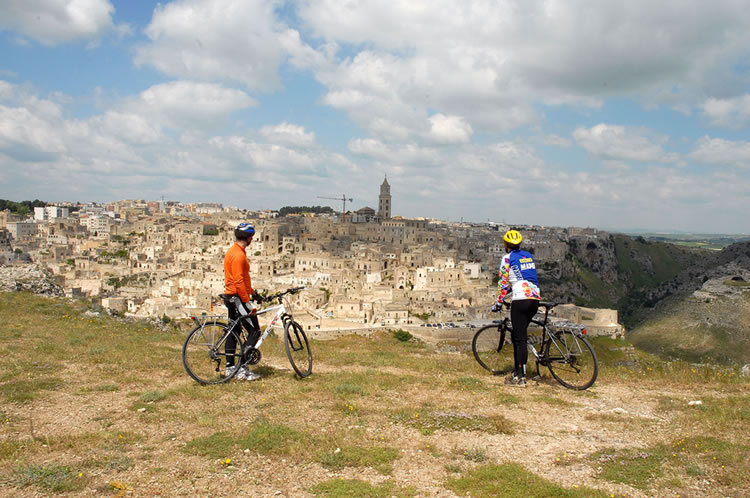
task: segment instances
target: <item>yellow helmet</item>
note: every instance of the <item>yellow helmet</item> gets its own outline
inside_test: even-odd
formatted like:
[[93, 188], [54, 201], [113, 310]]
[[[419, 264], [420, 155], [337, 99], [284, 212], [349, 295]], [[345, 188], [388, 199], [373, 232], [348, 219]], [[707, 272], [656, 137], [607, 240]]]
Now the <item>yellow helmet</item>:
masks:
[[505, 233], [503, 240], [512, 245], [519, 245], [522, 240], [522, 236], [520, 232], [516, 230], [510, 230]]

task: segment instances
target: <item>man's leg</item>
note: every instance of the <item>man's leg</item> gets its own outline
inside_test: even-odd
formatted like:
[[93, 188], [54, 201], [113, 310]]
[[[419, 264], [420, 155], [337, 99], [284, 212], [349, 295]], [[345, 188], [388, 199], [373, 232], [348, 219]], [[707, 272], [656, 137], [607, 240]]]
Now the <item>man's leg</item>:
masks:
[[539, 302], [536, 300], [520, 300], [512, 302], [511, 311], [512, 332], [511, 337], [514, 349], [514, 359], [516, 376], [520, 378], [526, 376], [526, 364], [528, 360], [528, 351], [527, 347], [528, 333], [528, 325], [538, 309]]
[[252, 315], [250, 316], [246, 316], [242, 323], [244, 327], [248, 334], [248, 343], [254, 346], [258, 340], [260, 336], [260, 328], [258, 319], [256, 315]]
[[[230, 334], [227, 338], [225, 345], [226, 361], [226, 367], [232, 367], [235, 365], [235, 355], [237, 342], [235, 334]], [[234, 299], [232, 299], [230, 303], [227, 303], [228, 315], [230, 320], [237, 320], [240, 316], [234, 303]]]
[[[235, 297], [233, 301], [235, 312], [238, 317], [242, 317], [241, 321], [243, 326], [248, 333], [248, 342], [254, 346], [259, 336], [255, 330], [259, 330], [257, 317], [253, 315], [248, 317], [249, 311], [239, 298], [240, 297]], [[261, 378], [261, 376], [251, 371], [247, 367], [243, 366], [236, 376], [240, 380], [256, 380]]]

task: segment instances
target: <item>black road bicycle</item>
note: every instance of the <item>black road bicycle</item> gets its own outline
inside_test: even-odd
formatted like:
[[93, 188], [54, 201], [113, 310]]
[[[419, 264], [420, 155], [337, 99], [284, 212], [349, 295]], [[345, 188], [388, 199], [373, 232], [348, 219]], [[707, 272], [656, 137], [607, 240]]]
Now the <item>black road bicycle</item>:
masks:
[[[577, 390], [585, 390], [593, 385], [598, 375], [598, 362], [594, 349], [585, 337], [586, 330], [574, 324], [554, 324], [548, 321], [550, 310], [558, 304], [541, 302], [539, 306], [545, 309], [543, 320], [535, 318], [531, 320], [530, 328], [536, 325], [542, 328], [541, 338], [535, 336], [539, 343], [539, 350], [529, 341], [528, 348], [536, 360], [536, 372], [540, 376], [540, 365], [547, 367], [554, 378], [566, 388]], [[479, 364], [496, 375], [510, 373], [514, 367], [513, 348], [511, 341], [512, 324], [510, 318], [506, 317], [502, 320], [496, 320], [478, 330], [474, 336], [472, 343], [472, 351]], [[504, 302], [505, 307], [510, 308], [510, 303]]]
[[[264, 298], [265, 302], [278, 301], [278, 304], [257, 311], [256, 315], [274, 313], [264, 331], [254, 343], [250, 343], [247, 331], [243, 328], [241, 320], [249, 319], [249, 315], [227, 322], [225, 316], [208, 316], [192, 317], [197, 325], [188, 335], [184, 343], [182, 353], [183, 364], [187, 372], [193, 379], [202, 384], [216, 384], [225, 382], [235, 376], [242, 366], [257, 364], [261, 358], [260, 347], [272, 330], [276, 322], [280, 319], [283, 325], [285, 351], [293, 369], [301, 377], [308, 377], [312, 372], [312, 355], [307, 337], [301, 325], [297, 323], [286, 309], [282, 298], [286, 295], [296, 294], [305, 287], [296, 287]], [[233, 356], [240, 358], [235, 364], [234, 369], [226, 369], [227, 354], [225, 350], [226, 343], [230, 335], [234, 336], [237, 345]]]

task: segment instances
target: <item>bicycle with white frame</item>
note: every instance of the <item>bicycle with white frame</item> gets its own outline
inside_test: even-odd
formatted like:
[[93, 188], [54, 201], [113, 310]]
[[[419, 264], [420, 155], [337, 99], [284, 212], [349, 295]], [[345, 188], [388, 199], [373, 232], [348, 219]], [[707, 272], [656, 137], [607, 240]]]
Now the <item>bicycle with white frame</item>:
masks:
[[[273, 314], [265, 329], [255, 343], [251, 345], [247, 330], [243, 327], [242, 320], [249, 320], [251, 315], [246, 315], [234, 320], [228, 320], [223, 316], [207, 316], [191, 317], [197, 325], [188, 335], [184, 343], [182, 353], [183, 364], [188, 374], [200, 384], [220, 384], [233, 378], [242, 367], [259, 363], [261, 358], [260, 348], [279, 320], [283, 325], [285, 351], [293, 369], [301, 377], [308, 377], [312, 372], [312, 357], [308, 339], [301, 325], [295, 321], [284, 305], [283, 296], [296, 294], [305, 287], [294, 287], [262, 299], [266, 302], [278, 301], [278, 304], [261, 309], [256, 312], [256, 316]], [[225, 350], [227, 340], [230, 336], [234, 336], [236, 347], [234, 352], [228, 354]], [[238, 357], [240, 361], [234, 362], [234, 368], [226, 369], [228, 356]], [[221, 299], [226, 299], [225, 295], [220, 295]]]

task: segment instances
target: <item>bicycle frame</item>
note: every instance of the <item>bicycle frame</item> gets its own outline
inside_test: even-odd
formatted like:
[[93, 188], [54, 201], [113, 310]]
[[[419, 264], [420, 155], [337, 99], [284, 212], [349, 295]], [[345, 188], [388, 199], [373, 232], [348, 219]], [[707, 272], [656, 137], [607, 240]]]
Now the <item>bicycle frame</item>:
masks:
[[[294, 320], [284, 301], [284, 296], [296, 294], [305, 287], [293, 287], [269, 296], [255, 298], [257, 302], [264, 302], [270, 306], [263, 309], [229, 319], [225, 316], [209, 316], [205, 314], [191, 317], [196, 324], [185, 339], [182, 351], [182, 360], [187, 373], [200, 384], [216, 384], [228, 381], [247, 365], [256, 365], [261, 359], [260, 348], [276, 326], [283, 325], [283, 346], [290, 363], [296, 374], [301, 378], [309, 376], [312, 372], [312, 354], [309, 347], [309, 342], [302, 326]], [[236, 296], [218, 295], [229, 306], [238, 306], [240, 314], [243, 310], [236, 304]], [[270, 319], [262, 330], [256, 318], [262, 314]], [[221, 362], [226, 359], [226, 370], [221, 370]], [[233, 360], [239, 356], [241, 362], [236, 364]], [[252, 327], [241, 321], [252, 321]], [[252, 344], [250, 340], [255, 337], [257, 331], [258, 337]], [[228, 343], [235, 346], [231, 348], [225, 347]], [[211, 362], [215, 363], [215, 368], [211, 366]]]
[[[541, 342], [538, 351], [530, 341], [527, 345], [529, 350], [538, 362], [546, 366], [548, 358], [541, 356], [547, 342], [551, 342], [550, 351], [553, 346], [562, 358], [571, 352], [576, 353], [582, 352], [582, 348], [578, 342], [574, 344], [564, 344], [555, 338], [549, 327], [550, 324], [548, 319], [551, 307], [545, 307], [544, 319], [538, 319], [532, 318], [529, 324], [535, 324], [542, 328]], [[512, 330], [511, 319], [507, 317], [500, 321], [494, 321], [501, 327], [504, 325], [507, 330]], [[570, 330], [574, 337], [582, 337], [580, 332], [575, 330]], [[510, 304], [506, 302], [504, 305], [510, 309]]]
[[254, 346], [255, 349], [260, 349], [260, 347], [272, 330], [279, 318], [284, 319], [289, 316], [286, 312], [286, 309], [282, 301], [280, 304], [263, 309], [256, 312], [256, 316], [267, 314], [275, 311], [275, 313]]

